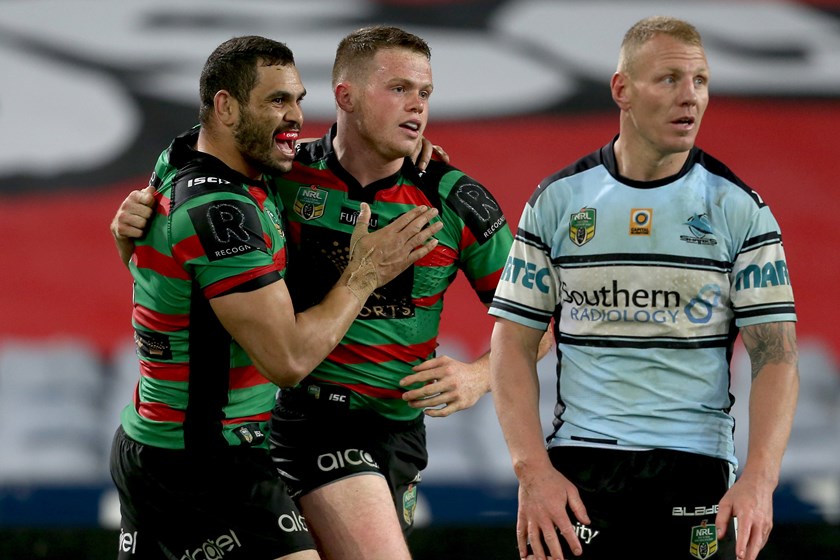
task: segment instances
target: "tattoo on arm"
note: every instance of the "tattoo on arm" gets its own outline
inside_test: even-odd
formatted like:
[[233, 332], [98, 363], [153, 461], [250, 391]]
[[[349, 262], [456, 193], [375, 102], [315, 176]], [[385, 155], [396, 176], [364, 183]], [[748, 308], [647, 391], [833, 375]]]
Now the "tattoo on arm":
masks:
[[753, 380], [757, 376], [760, 370], [767, 364], [791, 364], [796, 366], [798, 359], [798, 354], [794, 324], [790, 322], [776, 322], [749, 326], [742, 329], [741, 334], [744, 345], [750, 357]]

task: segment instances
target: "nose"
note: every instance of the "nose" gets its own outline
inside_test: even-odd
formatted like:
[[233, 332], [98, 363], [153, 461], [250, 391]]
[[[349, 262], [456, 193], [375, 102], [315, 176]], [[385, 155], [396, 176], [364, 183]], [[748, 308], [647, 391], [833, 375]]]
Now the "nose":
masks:
[[294, 104], [292, 108], [287, 111], [284, 116], [284, 121], [295, 123], [299, 126], [303, 125], [304, 117], [302, 107], [298, 104]]
[[409, 97], [410, 100], [408, 108], [409, 111], [414, 112], [421, 114], [425, 111], [427, 102], [427, 100], [422, 94], [418, 93]]
[[698, 98], [698, 94], [696, 85], [693, 79], [687, 79], [682, 82], [682, 86], [680, 89], [680, 99], [683, 104], [696, 105]]

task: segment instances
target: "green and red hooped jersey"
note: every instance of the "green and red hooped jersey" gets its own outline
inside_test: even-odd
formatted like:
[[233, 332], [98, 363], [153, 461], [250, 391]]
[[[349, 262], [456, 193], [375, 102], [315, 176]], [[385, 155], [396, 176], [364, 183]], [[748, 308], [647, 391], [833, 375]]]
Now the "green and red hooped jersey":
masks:
[[157, 188], [155, 213], [145, 238], [138, 240], [130, 267], [134, 280], [133, 324], [141, 374], [132, 402], [122, 412], [122, 424], [128, 436], [142, 443], [163, 448], [214, 451], [236, 446], [267, 447], [266, 430], [277, 387], [258, 372], [243, 349], [229, 336], [208, 304], [212, 298], [234, 292], [250, 291], [280, 280], [285, 273], [286, 249], [280, 207], [273, 193], [260, 181], [253, 181], [227, 167], [220, 160], [194, 150], [198, 128], [179, 136], [159, 158], [151, 181]]
[[434, 251], [372, 295], [339, 345], [310, 377], [351, 388], [351, 408], [369, 408], [393, 420], [415, 419], [421, 412], [408, 406], [400, 397], [408, 389], [400, 387], [399, 380], [412, 373], [411, 368], [435, 355], [444, 295], [461, 269], [481, 301], [490, 304], [513, 238], [499, 204], [482, 185], [454, 167], [433, 160], [422, 176], [408, 159], [397, 174], [363, 187], [339, 164], [332, 147], [333, 130], [318, 141], [301, 146], [291, 172], [275, 179], [286, 213], [290, 268], [286, 281], [298, 312], [319, 302], [338, 279], [348, 260], [348, 244], [362, 201], [371, 204], [370, 230], [380, 229], [415, 206], [424, 204], [438, 208], [445, 227], [435, 236], [440, 242]]

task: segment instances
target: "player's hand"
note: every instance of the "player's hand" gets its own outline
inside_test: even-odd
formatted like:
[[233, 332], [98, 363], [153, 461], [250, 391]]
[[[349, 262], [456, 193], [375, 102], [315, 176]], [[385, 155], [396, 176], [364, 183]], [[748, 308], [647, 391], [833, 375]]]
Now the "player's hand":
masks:
[[725, 494], [719, 504], [719, 508], [715, 523], [718, 539], [723, 538], [732, 517], [736, 517], [738, 522], [738, 530], [736, 536], [736, 557], [740, 560], [755, 560], [767, 541], [773, 524], [773, 507], [772, 496], [774, 485], [767, 483], [762, 483], [745, 472], [742, 476]]
[[424, 205], [413, 208], [380, 230], [368, 233], [370, 214], [369, 204], [363, 203], [350, 242], [350, 261], [344, 273], [350, 275], [348, 285], [361, 300], [366, 299], [364, 292], [368, 295], [376, 288], [389, 282], [415, 262], [425, 256], [437, 246], [437, 240], [431, 237], [442, 229], [443, 224], [440, 220], [430, 223], [438, 214], [438, 210]]
[[140, 238], [144, 235], [146, 226], [153, 213], [155, 188], [151, 185], [141, 190], [134, 190], [128, 195], [119, 208], [110, 225], [110, 229], [122, 261], [127, 265], [134, 250], [134, 239]]
[[421, 141], [419, 142], [416, 150], [412, 158], [416, 166], [421, 173], [425, 171], [431, 159], [437, 159], [445, 163], [449, 163], [450, 158], [440, 145], [434, 145], [427, 139], [421, 136]]
[[423, 408], [426, 415], [433, 417], [444, 417], [474, 405], [482, 395], [489, 391], [489, 372], [485, 360], [471, 363], [464, 363], [447, 356], [438, 356], [412, 368], [415, 373], [402, 378], [399, 385], [406, 387], [419, 383], [423, 383], [422, 387], [405, 392], [402, 397], [412, 408]]
[[576, 487], [565, 477], [551, 467], [550, 466], [536, 473], [520, 476], [518, 513], [517, 520], [517, 542], [521, 558], [534, 558], [538, 560], [545, 560], [549, 557], [555, 560], [560, 560], [564, 558], [560, 544], [560, 537], [564, 538], [575, 556], [579, 556], [582, 552], [581, 544], [576, 534], [574, 525], [567, 512], [567, 508], [572, 512], [577, 521], [586, 525], [590, 523], [586, 510]]
[[155, 187], [148, 186], [141, 190], [134, 190], [128, 195], [119, 208], [111, 223], [111, 233], [118, 240], [123, 238], [134, 239], [142, 237], [146, 226], [153, 213]]

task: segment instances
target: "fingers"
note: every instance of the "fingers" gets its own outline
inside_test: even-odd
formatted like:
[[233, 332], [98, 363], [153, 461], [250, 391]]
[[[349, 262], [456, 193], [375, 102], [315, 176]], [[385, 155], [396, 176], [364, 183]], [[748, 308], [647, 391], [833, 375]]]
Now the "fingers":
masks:
[[435, 159], [439, 159], [445, 163], [449, 163], [450, 159], [448, 155], [441, 146], [437, 145], [433, 145], [433, 151], [434, 151], [433, 155]]
[[414, 158], [416, 167], [423, 173], [426, 169], [431, 158], [434, 152], [434, 147], [429, 140], [422, 136], [419, 148], [419, 153], [416, 158]]
[[730, 503], [724, 500], [722, 500], [719, 505], [719, 509], [715, 519], [715, 524], [717, 536], [718, 539], [722, 539], [726, 533], [732, 511], [732, 507]]

